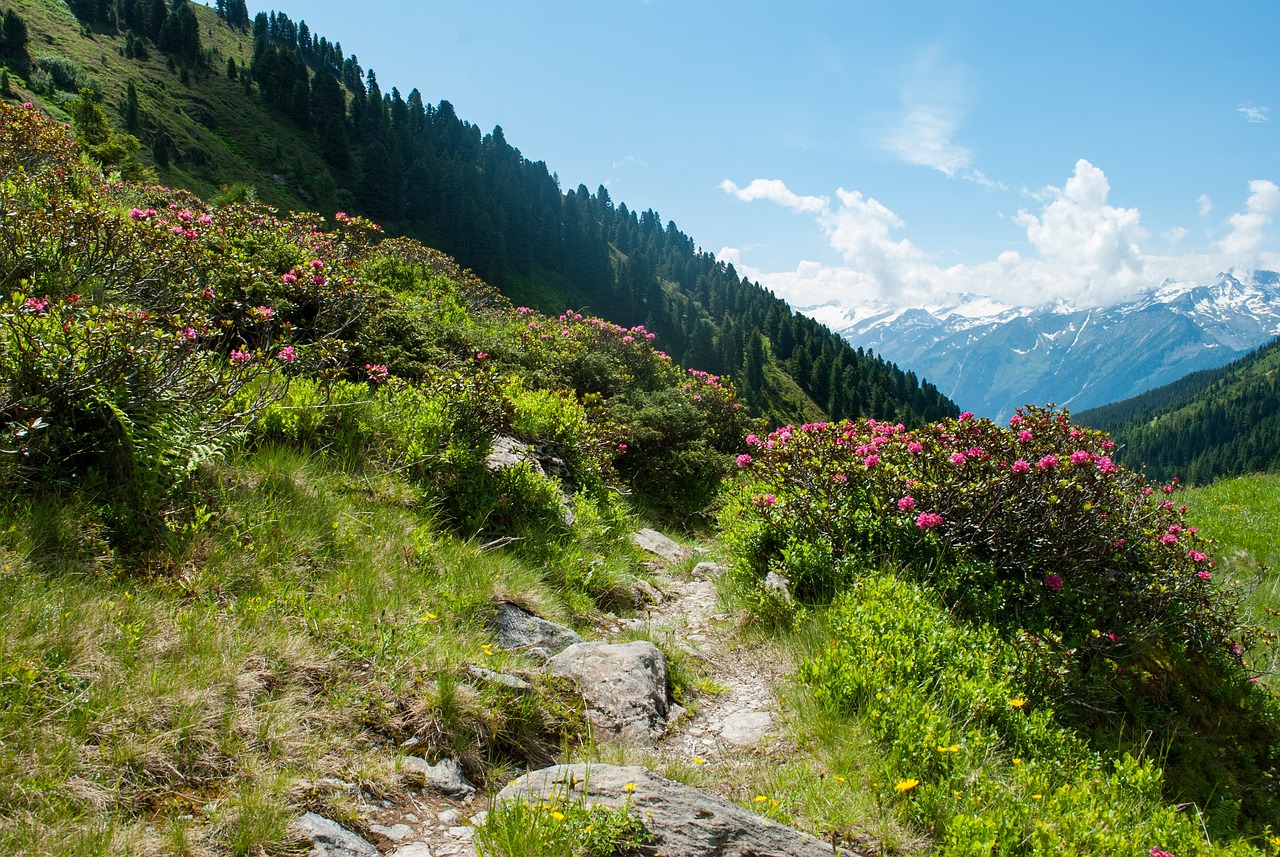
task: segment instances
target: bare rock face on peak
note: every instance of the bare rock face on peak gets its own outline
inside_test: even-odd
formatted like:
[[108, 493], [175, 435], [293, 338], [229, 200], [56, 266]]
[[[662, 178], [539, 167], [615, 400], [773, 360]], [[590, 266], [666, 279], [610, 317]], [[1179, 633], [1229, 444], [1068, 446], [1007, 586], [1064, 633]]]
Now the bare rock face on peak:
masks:
[[589, 805], [600, 804], [613, 808], [629, 805], [652, 837], [647, 848], [666, 857], [832, 857], [836, 855], [856, 856], [844, 849], [834, 850], [832, 845], [686, 785], [665, 778], [640, 766], [582, 765], [555, 766], [530, 773], [512, 782], [497, 795], [495, 805], [514, 800], [540, 802], [554, 797], [561, 801], [585, 799]]

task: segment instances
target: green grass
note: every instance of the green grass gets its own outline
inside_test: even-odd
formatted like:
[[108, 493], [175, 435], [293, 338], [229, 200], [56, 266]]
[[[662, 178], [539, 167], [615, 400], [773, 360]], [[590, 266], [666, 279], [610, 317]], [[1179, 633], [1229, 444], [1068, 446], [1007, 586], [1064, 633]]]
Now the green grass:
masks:
[[[1273, 635], [1280, 635], [1280, 475], [1259, 474], [1221, 480], [1206, 486], [1189, 490], [1186, 495], [1192, 521], [1216, 542], [1216, 559], [1230, 578], [1229, 585], [1241, 591], [1249, 619]], [[1274, 689], [1280, 689], [1280, 650], [1273, 637], [1270, 645], [1262, 648], [1255, 654], [1254, 666], [1263, 673], [1262, 679]]]
[[123, 567], [97, 539], [89, 509], [57, 502], [4, 509], [0, 559], [0, 853], [96, 853], [123, 853], [198, 853], [207, 848], [238, 854], [274, 853], [286, 846], [286, 821], [307, 807], [341, 819], [356, 816], [345, 795], [315, 789], [321, 777], [336, 777], [392, 797], [410, 786], [396, 773], [403, 740], [419, 738], [415, 753], [456, 756], [480, 783], [491, 768], [546, 764], [582, 731], [580, 704], [548, 680], [533, 676], [534, 695], [469, 681], [468, 663], [503, 671], [534, 671], [525, 656], [493, 650], [484, 623], [493, 598], [515, 595], [554, 616], [566, 616], [565, 599], [536, 564], [443, 534], [415, 503], [409, 486], [381, 473], [337, 470], [315, 455], [270, 448], [225, 465], [212, 487], [220, 512], [178, 552], [166, 554], [145, 567]]

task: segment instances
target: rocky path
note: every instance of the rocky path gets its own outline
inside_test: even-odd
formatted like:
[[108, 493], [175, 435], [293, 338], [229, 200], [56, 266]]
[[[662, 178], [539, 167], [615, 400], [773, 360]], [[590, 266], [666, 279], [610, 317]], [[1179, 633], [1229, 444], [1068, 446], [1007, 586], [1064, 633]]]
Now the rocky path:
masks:
[[[687, 573], [678, 570], [688, 567], [692, 551], [651, 532], [637, 534], [636, 542], [659, 560], [650, 564], [657, 587], [640, 587], [652, 602], [633, 616], [603, 621], [597, 630], [599, 640], [646, 637], [670, 652], [681, 651], [699, 677], [698, 688], [686, 692], [687, 709], [673, 718], [669, 731], [645, 751], [663, 762], [709, 766], [750, 764], [749, 749], [775, 736], [780, 724], [774, 687], [790, 672], [791, 664], [773, 649], [744, 644], [736, 633], [737, 617], [721, 611], [715, 580], [725, 569], [711, 562], [699, 562]], [[484, 793], [446, 796], [428, 786], [399, 802], [379, 802], [366, 795], [360, 807], [366, 818], [363, 831], [368, 837], [347, 839], [323, 826], [324, 819], [309, 815], [302, 823], [321, 826], [304, 834], [316, 843], [310, 857], [374, 857], [383, 853], [395, 857], [476, 857], [472, 836], [475, 826], [483, 823], [488, 802]]]

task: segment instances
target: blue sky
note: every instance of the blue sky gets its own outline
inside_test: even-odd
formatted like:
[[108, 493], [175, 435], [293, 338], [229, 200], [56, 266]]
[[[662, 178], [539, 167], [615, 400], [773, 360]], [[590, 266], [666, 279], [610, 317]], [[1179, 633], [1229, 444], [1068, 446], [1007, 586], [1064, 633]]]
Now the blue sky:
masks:
[[796, 304], [925, 304], [963, 290], [991, 295], [1014, 304], [1062, 298], [1081, 305], [1109, 302], [1166, 279], [1205, 282], [1221, 270], [1280, 266], [1280, 52], [1280, 2], [1250, 2], [870, 2], [721, 3], [675, 0], [515, 3], [507, 0], [419, 4], [310, 0], [282, 9], [376, 70], [382, 90], [418, 88], [427, 102], [451, 101], [460, 116], [488, 131], [500, 123], [510, 143], [559, 174], [562, 188], [606, 186], [615, 202], [656, 210], [708, 249]]

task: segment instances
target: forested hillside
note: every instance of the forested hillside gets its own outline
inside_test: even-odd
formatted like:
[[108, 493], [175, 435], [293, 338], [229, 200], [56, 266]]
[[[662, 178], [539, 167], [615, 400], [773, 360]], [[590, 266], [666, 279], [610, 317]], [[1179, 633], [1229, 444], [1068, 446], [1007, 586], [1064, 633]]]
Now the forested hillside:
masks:
[[1205, 483], [1220, 476], [1280, 471], [1280, 339], [1221, 369], [1195, 373], [1179, 381], [1125, 401], [1079, 413], [1080, 422], [1108, 431], [1121, 446], [1117, 459], [1133, 469], [1144, 468], [1150, 476], [1164, 480], [1176, 477], [1195, 483]]
[[611, 199], [604, 187], [563, 190], [547, 163], [525, 159], [496, 126], [489, 134], [459, 117], [447, 99], [431, 106], [418, 89], [384, 91], [375, 73], [342, 47], [280, 11], [249, 17], [243, 1], [219, 2], [217, 11], [193, 4], [116, 0], [74, 0], [67, 9], [46, 0], [18, 0], [7, 13], [27, 31], [22, 46], [0, 45], [12, 74], [6, 93], [69, 119], [75, 92], [86, 88], [115, 128], [99, 160], [126, 173], [153, 168], [161, 180], [220, 199], [255, 193], [276, 206], [360, 211], [392, 233], [415, 237], [454, 256], [517, 303], [556, 313], [570, 307], [656, 332], [658, 344], [682, 364], [732, 376], [751, 410], [776, 422], [870, 415], [915, 423], [957, 413], [955, 406], [928, 383], [843, 340], [716, 259], [654, 210], [639, 212]]

